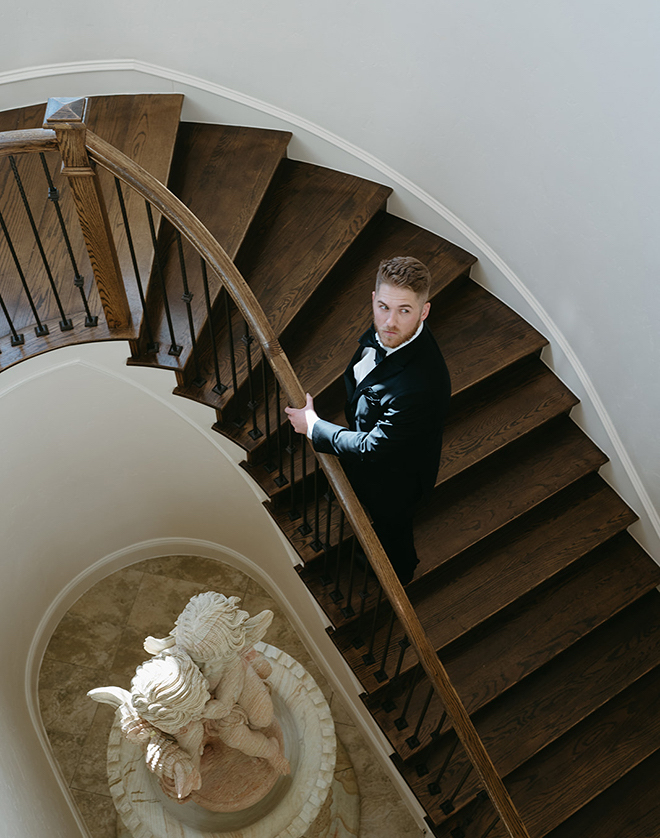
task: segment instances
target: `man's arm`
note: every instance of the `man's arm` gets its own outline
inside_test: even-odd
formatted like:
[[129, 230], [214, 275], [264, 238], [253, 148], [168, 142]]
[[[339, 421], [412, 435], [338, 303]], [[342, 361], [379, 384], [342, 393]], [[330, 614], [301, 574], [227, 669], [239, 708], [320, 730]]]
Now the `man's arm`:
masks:
[[410, 457], [412, 461], [418, 455], [428, 436], [433, 422], [429, 409], [430, 405], [423, 399], [407, 394], [392, 399], [389, 404], [372, 429], [368, 431], [355, 431], [318, 418], [314, 424], [311, 438], [315, 450], [321, 453], [330, 453], [349, 459], [374, 463], [404, 457]]
[[317, 452], [339, 455], [348, 458], [373, 462], [384, 460], [391, 455], [400, 456], [407, 453], [413, 458], [427, 436], [433, 419], [430, 413], [428, 400], [414, 397], [409, 393], [391, 400], [390, 404], [370, 431], [354, 431], [319, 418], [314, 409], [312, 397], [308, 394], [305, 407], [298, 409], [286, 407], [285, 411], [295, 431], [308, 436]]

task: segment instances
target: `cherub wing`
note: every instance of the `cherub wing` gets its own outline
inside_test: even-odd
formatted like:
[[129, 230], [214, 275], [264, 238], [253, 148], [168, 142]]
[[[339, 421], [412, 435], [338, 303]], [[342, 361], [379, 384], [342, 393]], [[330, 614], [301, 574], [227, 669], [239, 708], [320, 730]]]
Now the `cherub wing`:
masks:
[[273, 612], [269, 610], [265, 610], [246, 621], [244, 625], [246, 631], [244, 649], [249, 649], [253, 644], [262, 639], [270, 626], [274, 616]]
[[127, 690], [117, 687], [108, 686], [94, 689], [88, 691], [87, 695], [95, 701], [109, 705], [117, 709], [123, 705], [131, 703], [131, 694]]

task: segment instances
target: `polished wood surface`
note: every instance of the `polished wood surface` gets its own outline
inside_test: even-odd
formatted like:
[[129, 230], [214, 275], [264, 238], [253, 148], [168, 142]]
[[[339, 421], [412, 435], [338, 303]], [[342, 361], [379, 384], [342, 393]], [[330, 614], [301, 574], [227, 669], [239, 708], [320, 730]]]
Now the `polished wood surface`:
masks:
[[54, 128], [63, 165], [62, 172], [68, 180], [76, 209], [79, 224], [82, 231], [106, 322], [110, 329], [125, 329], [131, 325], [131, 314], [103, 193], [96, 173], [91, 167], [85, 144], [86, 129], [81, 117], [78, 121], [65, 124], [52, 123], [47, 111], [45, 127]]
[[[4, 318], [0, 313], [0, 333], [8, 335], [0, 340], [3, 367], [27, 357], [32, 353], [71, 343], [108, 339], [111, 335], [104, 320], [101, 302], [95, 287], [91, 266], [70, 189], [61, 171], [61, 160], [57, 152], [46, 151], [45, 161], [56, 189], [78, 271], [84, 279], [84, 288], [93, 315], [99, 316], [97, 331], [84, 326], [84, 308], [79, 291], [74, 284], [75, 275], [52, 201], [48, 201], [48, 183], [38, 154], [22, 154], [14, 159], [65, 312], [74, 321], [74, 332], [60, 332], [58, 307], [7, 157], [0, 158], [0, 211], [5, 219], [18, 260], [30, 288], [40, 317], [49, 327], [49, 335], [40, 342], [32, 340], [34, 317], [21, 284], [14, 260], [3, 236], [0, 232], [0, 292], [18, 331], [25, 334], [25, 346], [11, 346]], [[143, 95], [90, 97], [87, 123], [132, 156], [148, 170], [164, 180], [168, 176], [182, 100], [182, 96]], [[122, 275], [127, 279], [126, 290], [133, 324], [140, 324], [141, 312], [133, 268], [113, 179], [101, 171], [99, 177]], [[144, 206], [135, 195], [126, 194], [127, 206], [136, 219], [134, 234], [139, 269], [146, 284], [151, 269], [152, 255]], [[46, 105], [37, 106], [0, 113], [0, 128], [7, 131], [28, 131], [48, 139], [48, 149], [55, 133], [40, 131]], [[134, 327], [128, 326], [115, 336], [123, 338], [135, 336]]]

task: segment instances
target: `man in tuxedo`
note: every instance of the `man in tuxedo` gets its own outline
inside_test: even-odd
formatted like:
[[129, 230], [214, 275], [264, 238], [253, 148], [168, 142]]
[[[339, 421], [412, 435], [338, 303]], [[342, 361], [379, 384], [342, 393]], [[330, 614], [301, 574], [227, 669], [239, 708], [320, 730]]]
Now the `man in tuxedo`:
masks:
[[413, 540], [413, 516], [421, 500], [432, 491], [439, 466], [444, 421], [448, 408], [451, 390], [449, 374], [441, 352], [425, 321], [429, 313], [430, 273], [425, 265], [413, 257], [395, 257], [380, 263], [372, 296], [373, 326], [359, 338], [359, 347], [345, 371], [347, 428], [319, 419], [310, 394], [302, 409], [286, 408], [291, 424], [298, 433], [306, 433], [317, 451], [338, 456], [358, 497], [372, 516], [374, 528], [402, 584], [412, 581], [418, 561]]

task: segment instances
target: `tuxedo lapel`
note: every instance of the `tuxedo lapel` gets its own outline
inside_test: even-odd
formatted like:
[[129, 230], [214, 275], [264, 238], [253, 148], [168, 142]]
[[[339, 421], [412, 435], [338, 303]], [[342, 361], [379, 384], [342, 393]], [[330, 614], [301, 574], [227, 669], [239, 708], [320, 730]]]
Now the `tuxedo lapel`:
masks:
[[[401, 349], [388, 355], [369, 372], [356, 387], [353, 366], [360, 360], [363, 350], [362, 346], [358, 349], [345, 373], [348, 403], [353, 407], [363, 391], [373, 385], [401, 372], [404, 368], [422, 349], [427, 328], [426, 324], [419, 336], [409, 344]], [[361, 345], [364, 336], [360, 339]]]

